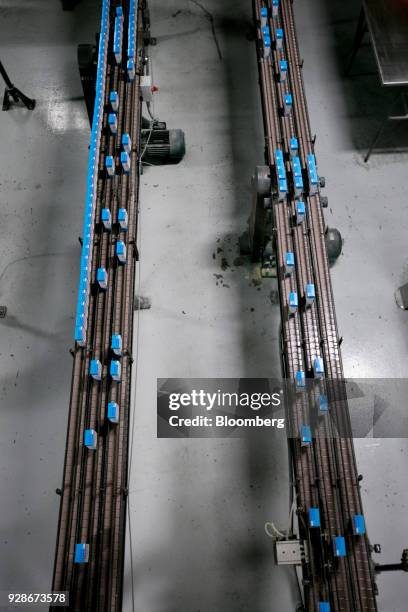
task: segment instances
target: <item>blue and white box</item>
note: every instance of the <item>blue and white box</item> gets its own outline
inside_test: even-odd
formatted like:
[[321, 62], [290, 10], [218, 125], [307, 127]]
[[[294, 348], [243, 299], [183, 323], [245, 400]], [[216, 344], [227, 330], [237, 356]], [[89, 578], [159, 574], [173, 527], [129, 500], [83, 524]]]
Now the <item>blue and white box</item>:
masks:
[[119, 334], [114, 334], [112, 335], [111, 344], [111, 348], [114, 353], [118, 356], [122, 356], [122, 336]]
[[305, 289], [305, 298], [306, 306], [310, 306], [315, 302], [316, 296], [315, 289], [315, 285], [312, 283], [307, 283]]
[[135, 63], [133, 59], [129, 59], [127, 62], [127, 72], [129, 81], [133, 81], [135, 76]]
[[279, 148], [275, 152], [275, 164], [277, 177], [278, 193], [278, 197], [279, 201], [284, 200], [287, 195], [288, 191], [286, 172], [283, 153]]
[[271, 40], [269, 39], [264, 39], [263, 52], [264, 59], [267, 59], [271, 54]]
[[323, 378], [324, 376], [324, 363], [322, 358], [320, 357], [315, 357], [313, 364], [314, 377], [319, 378]]
[[284, 111], [284, 115], [287, 116], [292, 112], [293, 102], [292, 94], [291, 93], [287, 93], [284, 97], [284, 105], [283, 109]]
[[280, 78], [281, 82], [285, 82], [287, 80], [288, 68], [288, 64], [286, 60], [280, 60], [279, 64], [280, 74]]
[[85, 543], [77, 543], [75, 546], [74, 559], [74, 564], [88, 563], [89, 559], [89, 544]]
[[112, 111], [117, 112], [119, 107], [119, 99], [118, 92], [113, 90], [113, 91], [110, 92], [109, 100]]
[[338, 557], [346, 557], [347, 553], [346, 552], [346, 547], [345, 538], [342, 536], [335, 536], [337, 537], [333, 537], [333, 551], [335, 556]]
[[105, 157], [105, 167], [108, 175], [111, 176], [111, 177], [115, 175], [115, 165], [113, 156], [109, 156], [111, 155]]
[[121, 363], [117, 360], [112, 360], [110, 364], [110, 375], [112, 379], [116, 382], [120, 382], [121, 380]]
[[122, 151], [120, 157], [120, 159], [123, 170], [126, 174], [130, 173], [130, 155], [126, 151]]
[[128, 213], [126, 209], [124, 208], [120, 208], [118, 212], [118, 223], [120, 227], [121, 231], [127, 231], [128, 229]]
[[320, 513], [320, 512], [318, 508], [310, 508], [309, 511], [309, 526], [312, 528], [317, 528], [321, 526]]
[[108, 285], [108, 274], [105, 268], [98, 268], [97, 271], [96, 280], [98, 284], [101, 289], [106, 290]]
[[294, 187], [295, 197], [300, 197], [303, 192], [303, 184], [302, 171], [300, 159], [298, 156], [292, 156], [292, 167], [294, 178]]
[[354, 535], [360, 536], [365, 534], [366, 533], [365, 520], [363, 515], [354, 515], [353, 518], [353, 531]]
[[298, 306], [298, 296], [296, 292], [290, 292], [288, 298], [288, 310], [289, 314], [294, 314], [297, 312]]
[[301, 442], [301, 446], [310, 446], [312, 442], [312, 436], [311, 429], [309, 425], [302, 425], [301, 427], [300, 436]]
[[298, 156], [299, 146], [298, 140], [296, 137], [292, 137], [290, 140], [290, 151], [291, 157], [293, 157]]
[[90, 450], [96, 450], [97, 446], [97, 434], [95, 430], [91, 429], [86, 429], [84, 433], [84, 445]]
[[131, 139], [130, 135], [128, 133], [124, 133], [122, 136], [122, 146], [125, 152], [130, 153], [131, 151], [132, 146]]
[[286, 252], [285, 256], [284, 269], [286, 275], [290, 275], [293, 273], [295, 266], [295, 257], [293, 252]]
[[317, 400], [317, 407], [319, 414], [323, 415], [327, 413], [329, 409], [328, 400], [327, 396], [323, 394], [320, 394]]
[[316, 162], [314, 154], [307, 154], [307, 166], [309, 181], [309, 191], [310, 195], [315, 194], [318, 190], [318, 186], [319, 182], [317, 170]]
[[297, 201], [296, 204], [296, 220], [297, 224], [301, 224], [304, 220], [306, 215], [306, 210], [305, 203], [302, 201]]
[[109, 113], [108, 118], [108, 123], [110, 130], [112, 134], [116, 134], [117, 132], [117, 117], [116, 113]]
[[119, 423], [119, 406], [117, 402], [112, 401], [108, 403], [107, 412], [107, 417], [109, 421], [115, 424]]
[[295, 381], [296, 387], [297, 389], [301, 389], [305, 388], [306, 384], [306, 379], [305, 372], [303, 371], [297, 371], [295, 377]]
[[116, 246], [116, 255], [118, 259], [118, 260], [121, 264], [125, 264], [126, 262], [126, 246], [124, 242], [122, 241], [117, 241]]
[[115, 19], [114, 30], [113, 49], [115, 57], [117, 64], [121, 63], [122, 55], [122, 46], [123, 24], [123, 15], [117, 15]]
[[102, 365], [100, 361], [95, 359], [90, 361], [90, 367], [89, 372], [90, 376], [96, 380], [100, 381], [102, 377]]
[[112, 218], [110, 210], [107, 208], [103, 208], [101, 211], [101, 221], [105, 230], [110, 231], [112, 227]]

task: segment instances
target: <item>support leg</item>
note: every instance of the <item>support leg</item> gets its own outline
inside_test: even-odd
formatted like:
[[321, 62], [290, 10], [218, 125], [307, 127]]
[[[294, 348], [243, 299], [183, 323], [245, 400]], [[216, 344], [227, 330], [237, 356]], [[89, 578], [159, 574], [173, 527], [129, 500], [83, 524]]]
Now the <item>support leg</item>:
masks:
[[399, 92], [392, 103], [389, 112], [383, 121], [374, 137], [372, 142], [366, 155], [363, 162], [367, 163], [372, 153], [372, 152], [380, 138], [388, 122], [391, 118], [391, 112], [397, 103], [401, 96], [401, 92]]
[[388, 121], [388, 117], [386, 117], [383, 121], [376, 134], [364, 159], [364, 162], [367, 163], [371, 155], [374, 148], [383, 132]]
[[29, 98], [18, 89], [13, 84], [10, 80], [6, 71], [1, 61], [0, 62], [0, 73], [6, 84], [6, 88], [4, 93], [3, 104], [3, 111], [8, 111], [12, 103], [12, 99], [17, 104], [20, 100], [28, 110], [33, 110], [35, 107], [35, 100]]
[[361, 46], [364, 36], [367, 30], [367, 26], [364, 9], [362, 7], [359, 17], [355, 36], [353, 46], [352, 52], [346, 72], [346, 76], [350, 74], [354, 61], [358, 51]]

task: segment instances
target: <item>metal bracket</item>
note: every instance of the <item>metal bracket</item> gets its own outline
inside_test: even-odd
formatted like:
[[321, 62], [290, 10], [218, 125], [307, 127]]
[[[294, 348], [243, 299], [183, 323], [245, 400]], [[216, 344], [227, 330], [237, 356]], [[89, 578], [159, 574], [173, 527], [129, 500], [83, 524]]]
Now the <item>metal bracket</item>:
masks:
[[404, 549], [402, 553], [401, 562], [394, 564], [375, 564], [374, 569], [376, 573], [395, 571], [401, 571], [408, 572], [408, 549]]
[[255, 169], [252, 179], [252, 206], [249, 224], [249, 242], [252, 261], [262, 261], [266, 238], [266, 227], [268, 218], [267, 209], [271, 207], [271, 188], [272, 190], [271, 172], [269, 166], [258, 166]]
[[302, 565], [303, 562], [308, 562], [308, 555], [304, 540], [275, 540], [275, 561], [277, 565]]

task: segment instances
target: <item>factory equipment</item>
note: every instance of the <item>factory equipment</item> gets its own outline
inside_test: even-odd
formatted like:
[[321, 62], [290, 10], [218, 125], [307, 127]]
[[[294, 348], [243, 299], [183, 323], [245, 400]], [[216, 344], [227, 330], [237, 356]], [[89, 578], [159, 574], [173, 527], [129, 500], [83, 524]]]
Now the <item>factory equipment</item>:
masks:
[[264, 272], [274, 265], [278, 281], [282, 322], [281, 331], [283, 375], [294, 382], [297, 390], [294, 401], [287, 404], [287, 420], [293, 433], [289, 438], [291, 480], [295, 489], [290, 501], [292, 522], [296, 515], [298, 534], [282, 533], [275, 539], [277, 563], [299, 565], [302, 571], [303, 609], [309, 612], [365, 612], [377, 610], [375, 594], [376, 590], [362, 505], [346, 395], [342, 384], [343, 372], [330, 276], [327, 237], [332, 261], [340, 253], [342, 240], [338, 233], [326, 228], [322, 209], [327, 205], [327, 199], [320, 194], [325, 182], [319, 175], [314, 140], [311, 134], [294, 21], [293, 4], [290, 0], [253, 0], [254, 19], [265, 134], [265, 165], [256, 168], [253, 180], [253, 201], [249, 235], [249, 246], [253, 260], [260, 262]]
[[102, 0], [102, 18], [97, 50], [90, 45], [80, 45], [78, 52], [79, 65], [91, 127], [91, 132], [81, 258], [73, 356], [74, 360], [64, 470], [62, 487], [56, 490], [61, 499], [53, 582], [53, 591], [69, 591], [71, 611], [121, 611], [122, 602], [128, 474], [129, 423], [131, 376], [132, 366], [135, 271], [138, 256], [137, 233], [139, 178], [145, 155], [156, 163], [180, 161], [185, 152], [184, 135], [181, 130], [167, 130], [166, 125], [154, 119], [142, 120], [142, 101], [151, 103], [153, 92], [146, 48], [151, 41], [148, 8], [145, 0]]

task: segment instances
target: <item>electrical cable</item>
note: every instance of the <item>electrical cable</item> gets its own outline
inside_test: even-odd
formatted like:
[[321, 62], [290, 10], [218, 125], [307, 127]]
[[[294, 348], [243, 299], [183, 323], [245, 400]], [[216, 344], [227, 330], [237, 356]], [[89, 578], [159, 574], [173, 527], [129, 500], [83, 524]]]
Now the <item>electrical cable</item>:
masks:
[[216, 33], [214, 22], [214, 18], [211, 12], [206, 9], [201, 3], [196, 0], [188, 0], [200, 8], [204, 13], [209, 20], [210, 21], [213, 38], [217, 49], [217, 51], [220, 61], [222, 61], [222, 55], [218, 39]]
[[[277, 529], [273, 522], [265, 522], [264, 527], [265, 532], [267, 536], [273, 538], [277, 537], [280, 539], [284, 539], [286, 538], [286, 534], [282, 532]], [[273, 533], [270, 532], [270, 529], [272, 529]]]

